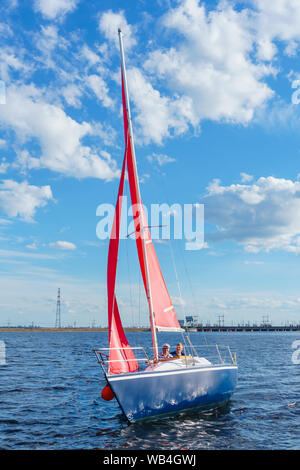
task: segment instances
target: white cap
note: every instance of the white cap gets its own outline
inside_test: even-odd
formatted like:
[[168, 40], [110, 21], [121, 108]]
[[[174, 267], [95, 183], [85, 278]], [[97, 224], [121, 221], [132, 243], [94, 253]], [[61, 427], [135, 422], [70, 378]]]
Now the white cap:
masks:
[[166, 348], [170, 349], [170, 345], [168, 343], [164, 343], [166, 344], [163, 344], [162, 348]]

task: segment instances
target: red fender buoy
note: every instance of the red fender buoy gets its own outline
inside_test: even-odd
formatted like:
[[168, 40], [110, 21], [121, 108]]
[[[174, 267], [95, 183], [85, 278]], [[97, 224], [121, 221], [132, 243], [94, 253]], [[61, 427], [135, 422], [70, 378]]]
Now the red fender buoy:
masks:
[[106, 386], [102, 389], [101, 394], [102, 398], [107, 401], [109, 401], [113, 399], [115, 395], [110, 386]]

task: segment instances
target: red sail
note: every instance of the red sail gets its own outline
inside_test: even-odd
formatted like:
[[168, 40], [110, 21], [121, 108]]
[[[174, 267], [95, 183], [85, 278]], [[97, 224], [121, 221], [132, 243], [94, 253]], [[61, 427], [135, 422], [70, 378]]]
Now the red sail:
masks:
[[[123, 108], [125, 139], [128, 143], [127, 148], [127, 163], [128, 175], [135, 228], [136, 240], [137, 248], [141, 270], [147, 297], [149, 290], [147, 286], [146, 265], [144, 257], [142, 236], [145, 241], [145, 248], [147, 256], [149, 281], [151, 292], [155, 326], [157, 330], [174, 331], [181, 331], [170, 296], [167, 289], [160, 267], [152, 241], [148, 227], [148, 223], [143, 210], [143, 219], [141, 224], [140, 214], [142, 202], [139, 198], [138, 182], [136, 180], [135, 159], [130, 142], [128, 123], [128, 116], [126, 108], [126, 104], [123, 77], [122, 75], [122, 86]], [[143, 236], [141, 232], [141, 226], [143, 227]]]
[[115, 292], [116, 274], [118, 254], [121, 216], [125, 172], [126, 158], [126, 149], [125, 153], [120, 182], [117, 201], [114, 218], [109, 246], [107, 272], [108, 313], [109, 343], [110, 348], [109, 359], [109, 367], [108, 372], [114, 374], [137, 371], [138, 364], [128, 342], [123, 329], [119, 313]]

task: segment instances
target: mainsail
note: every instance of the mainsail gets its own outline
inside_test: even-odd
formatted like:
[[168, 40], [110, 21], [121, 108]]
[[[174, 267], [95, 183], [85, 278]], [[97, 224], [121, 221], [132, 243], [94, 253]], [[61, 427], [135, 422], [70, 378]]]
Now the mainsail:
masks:
[[115, 374], [127, 372], [132, 372], [138, 370], [138, 364], [130, 347], [123, 329], [120, 317], [115, 293], [116, 275], [117, 264], [119, 244], [120, 226], [121, 219], [122, 201], [125, 175], [126, 155], [127, 150], [125, 148], [125, 152], [117, 200], [109, 246], [108, 256], [107, 273], [108, 312], [109, 346], [110, 346], [109, 361], [109, 368], [108, 372]]
[[[124, 77], [122, 72], [122, 90], [123, 108], [124, 126], [127, 155], [127, 164], [128, 176], [135, 227], [135, 235], [139, 260], [145, 289], [149, 305], [149, 308], [153, 310], [154, 324], [155, 328], [160, 331], [181, 331], [170, 296], [167, 289], [160, 267], [149, 231], [148, 224], [142, 204], [138, 183], [133, 142], [130, 134], [129, 123], [130, 118], [128, 106], [126, 102], [126, 95], [124, 87]], [[150, 305], [150, 297], [151, 295], [152, 305]]]
[[109, 359], [109, 373], [114, 374], [137, 371], [138, 363], [128, 342], [122, 326], [115, 293], [116, 281], [116, 275], [118, 256], [123, 192], [124, 190], [125, 170], [127, 164], [127, 169], [135, 229], [135, 235], [139, 261], [149, 307], [151, 327], [154, 347], [154, 355], [157, 356], [157, 344], [155, 331], [181, 331], [170, 296], [165, 283], [151, 238], [147, 221], [141, 199], [136, 164], [127, 89], [125, 88], [126, 78], [122, 44], [120, 35], [122, 58], [122, 95], [125, 142], [125, 151], [113, 224], [109, 245], [107, 272], [108, 311], [109, 344], [110, 348]]

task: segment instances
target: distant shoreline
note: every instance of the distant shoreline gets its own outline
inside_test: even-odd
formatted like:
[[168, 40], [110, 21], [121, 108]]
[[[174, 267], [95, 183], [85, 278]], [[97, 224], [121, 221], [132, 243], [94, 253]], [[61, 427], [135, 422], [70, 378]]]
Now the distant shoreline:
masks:
[[[18, 327], [0, 327], [0, 333], [3, 332], [55, 332], [59, 333], [68, 332], [107, 332], [109, 328], [91, 328], [87, 327], [69, 328], [68, 327], [64, 328], [52, 328], [42, 327], [34, 328], [36, 327], [30, 328], [31, 327], [26, 328]], [[125, 331], [130, 332], [139, 332], [150, 331], [150, 329], [144, 328], [124, 328]]]
[[[294, 326], [273, 326], [262, 326], [258, 327], [254, 326], [250, 327], [236, 326], [226, 326], [222, 327], [216, 326], [212, 326], [193, 328], [187, 328], [185, 332], [207, 332], [205, 333], [214, 332], [252, 332], [250, 333], [259, 332], [285, 332], [300, 331], [300, 325]], [[61, 328], [41, 327], [0, 327], [0, 333], [13, 332], [52, 332], [56, 333], [91, 332], [107, 332], [109, 328], [77, 327], [65, 327]], [[134, 327], [126, 327], [123, 329], [127, 332], [151, 332], [150, 328], [140, 327], [142, 328]]]

